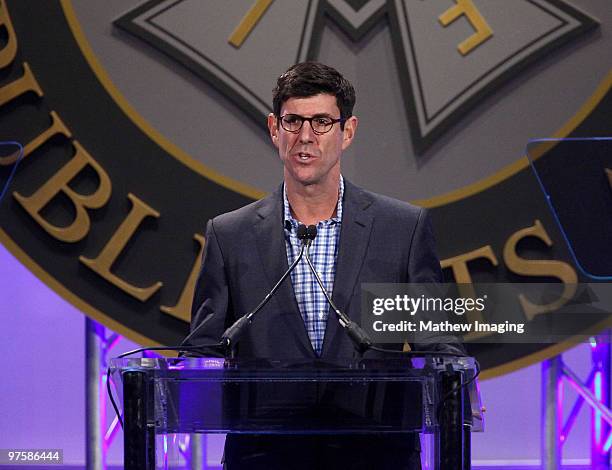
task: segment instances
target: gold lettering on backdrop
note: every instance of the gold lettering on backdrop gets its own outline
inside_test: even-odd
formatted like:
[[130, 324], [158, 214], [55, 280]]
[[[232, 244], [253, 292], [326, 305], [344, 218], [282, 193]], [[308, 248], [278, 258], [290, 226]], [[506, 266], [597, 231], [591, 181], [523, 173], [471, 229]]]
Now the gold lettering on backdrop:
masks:
[[503, 252], [503, 256], [505, 263], [510, 270], [516, 274], [527, 276], [551, 276], [560, 279], [564, 285], [560, 298], [553, 302], [546, 304], [535, 304], [528, 300], [523, 294], [519, 294], [519, 300], [527, 319], [532, 320], [536, 315], [551, 312], [561, 307], [574, 296], [577, 288], [576, 284], [578, 280], [575, 270], [566, 262], [554, 260], [539, 260], [525, 259], [518, 256], [516, 248], [520, 240], [530, 236], [540, 239], [548, 246], [552, 246], [552, 241], [539, 220], [535, 220], [534, 225], [520, 230], [511, 235], [506, 242]]
[[[0, 106], [2, 106], [16, 98], [28, 92], [34, 92], [39, 97], [43, 97], [43, 92], [39, 85], [35, 79], [28, 64], [23, 63], [24, 72], [23, 76], [15, 80], [4, 86], [0, 87]], [[0, 158], [0, 166], [5, 166], [13, 164], [17, 159], [19, 155], [19, 152], [15, 152], [14, 154]], [[53, 124], [55, 124], [56, 117], [52, 115]], [[24, 157], [26, 156], [27, 146], [24, 150]], [[44, 133], [39, 136], [39, 137], [43, 137]]]
[[[459, 293], [462, 297], [475, 299], [477, 297], [472, 281], [467, 264], [470, 261], [483, 258], [489, 260], [493, 266], [498, 266], [498, 261], [490, 245], [486, 245], [472, 251], [440, 261], [442, 269], [451, 268], [456, 282], [458, 286]], [[480, 323], [487, 323], [481, 311], [474, 310], [466, 313], [467, 322], [474, 325], [477, 320]], [[486, 331], [479, 333], [471, 333], [465, 336], [465, 340], [473, 339], [489, 335]]]
[[43, 97], [43, 92], [32, 72], [28, 63], [24, 62], [23, 64], [24, 74], [15, 80], [0, 88], [0, 106], [2, 106], [16, 98], [26, 93], [31, 91], [35, 93], [40, 97]]
[[0, 0], [0, 27], [6, 31], [7, 39], [5, 46], [0, 51], [0, 68], [4, 68], [8, 65], [15, 59], [17, 51], [17, 40], [13, 26], [7, 9], [5, 0]]
[[[44, 184], [30, 196], [24, 196], [15, 191], [13, 195], [20, 204], [38, 223], [48, 234], [61, 241], [73, 243], [83, 239], [90, 230], [90, 220], [85, 208], [96, 209], [104, 206], [111, 196], [111, 182], [107, 174], [104, 170], [76, 140], [73, 144], [76, 151], [74, 157], [59, 170]], [[70, 225], [62, 227], [51, 224], [40, 215], [43, 208], [60, 192], [65, 194], [72, 202], [76, 211], [74, 219]], [[99, 179], [99, 185], [94, 193], [85, 195], [78, 193], [69, 186], [70, 181], [74, 179], [88, 165], [96, 172]]]
[[69, 129], [68, 129], [55, 111], [51, 111], [50, 115], [52, 122], [51, 126], [44, 131], [25, 145], [24, 150], [24, 158], [28, 156], [54, 136], [59, 134], [64, 136], [69, 139], [72, 138], [72, 134]]
[[251, 32], [255, 26], [260, 20], [263, 15], [272, 2], [272, 0], [256, 0], [255, 4], [250, 8], [236, 28], [229, 37], [228, 42], [236, 48], [239, 48], [244, 42], [246, 38]]
[[172, 307], [164, 306], [159, 307], [161, 311], [176, 318], [189, 322], [191, 318], [191, 306], [196, 282], [201, 265], [201, 261], [205, 245], [205, 237], [199, 234], [194, 234], [194, 239], [199, 243], [200, 247], [199, 252], [193, 265], [189, 276], [176, 305]]
[[[55, 111], [51, 111], [50, 115], [52, 122], [51, 126], [37, 136], [25, 145], [23, 158], [28, 156], [52, 137], [59, 134], [63, 135], [68, 139], [72, 138], [72, 134], [60, 118]], [[18, 156], [18, 151], [14, 154], [0, 159], [0, 166], [10, 165], [15, 162]]]
[[465, 16], [474, 29], [475, 33], [460, 43], [457, 48], [463, 56], [467, 55], [474, 49], [493, 36], [493, 31], [477, 8], [475, 6], [471, 0], [455, 0], [456, 4], [448, 9], [442, 14], [438, 18], [441, 24], [445, 27], [457, 20], [460, 16]]
[[474, 297], [475, 293], [472, 285], [472, 279], [468, 268], [467, 263], [474, 260], [482, 258], [489, 260], [493, 266], [498, 266], [498, 261], [490, 245], [486, 245], [472, 251], [440, 261], [442, 269], [451, 268], [455, 279], [455, 283], [463, 285], [459, 288], [464, 289], [464, 292], [460, 292], [463, 296]]
[[132, 208], [127, 216], [95, 259], [87, 258], [83, 256], [79, 257], [80, 261], [102, 277], [125, 292], [143, 302], [149, 299], [163, 284], [159, 281], [146, 288], [137, 287], [129, 283], [111, 272], [112, 266], [138, 228], [142, 221], [149, 216], [159, 218], [160, 214], [137, 197], [131, 193], [127, 195], [132, 204]]

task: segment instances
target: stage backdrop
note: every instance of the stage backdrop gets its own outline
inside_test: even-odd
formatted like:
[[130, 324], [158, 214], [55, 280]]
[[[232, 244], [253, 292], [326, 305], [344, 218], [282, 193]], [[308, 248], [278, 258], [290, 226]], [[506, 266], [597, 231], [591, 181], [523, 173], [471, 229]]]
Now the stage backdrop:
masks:
[[[294, 62], [313, 58], [338, 68], [355, 84], [360, 125], [355, 143], [343, 158], [344, 177], [371, 190], [428, 207], [432, 215], [446, 278], [459, 283], [556, 281], [568, 285], [584, 279], [574, 265], [523, 153], [532, 138], [606, 136], [612, 123], [611, 11], [608, 0], [429, 0], [344, 0], [203, 2], [198, 0], [0, 1], [0, 140], [22, 141], [26, 149], [9, 193], [0, 204], [0, 241], [37, 276], [84, 313], [142, 344], [176, 344], [187, 331], [192, 291], [204, 243], [203, 230], [207, 219], [249, 203], [277, 188], [283, 171], [264, 126], [276, 77]], [[507, 372], [564, 350], [572, 341], [554, 345], [469, 345], [489, 376]], [[0, 156], [0, 184], [7, 182], [16, 157]], [[545, 304], [538, 314], [555, 315]]]

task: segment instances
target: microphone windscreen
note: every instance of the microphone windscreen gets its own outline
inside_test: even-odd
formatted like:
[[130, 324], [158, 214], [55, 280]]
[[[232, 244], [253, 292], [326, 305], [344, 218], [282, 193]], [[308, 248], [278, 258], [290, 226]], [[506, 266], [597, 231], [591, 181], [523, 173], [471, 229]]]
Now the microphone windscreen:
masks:
[[313, 240], [316, 238], [317, 234], [317, 229], [316, 225], [309, 225], [307, 228], [307, 238], [311, 240]]
[[297, 236], [299, 240], [303, 240], [307, 238], [308, 236], [308, 231], [307, 227], [303, 224], [299, 224], [297, 230]]

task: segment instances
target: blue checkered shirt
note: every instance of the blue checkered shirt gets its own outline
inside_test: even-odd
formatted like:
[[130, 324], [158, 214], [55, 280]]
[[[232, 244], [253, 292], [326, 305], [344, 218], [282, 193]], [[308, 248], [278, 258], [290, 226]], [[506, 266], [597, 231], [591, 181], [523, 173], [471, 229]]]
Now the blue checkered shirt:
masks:
[[[295, 296], [313, 348], [317, 355], [321, 355], [329, 308], [327, 301], [305, 259], [302, 259], [291, 273], [291, 278]], [[309, 251], [312, 263], [319, 274], [327, 291], [331, 295], [333, 288], [335, 275], [342, 216], [342, 202], [344, 190], [344, 183], [341, 175], [336, 216], [330, 219], [318, 222], [317, 227], [317, 235]], [[294, 262], [298, 255], [301, 247], [301, 242], [297, 237], [297, 228], [299, 223], [291, 214], [285, 188], [283, 186], [286, 251], [289, 265]]]

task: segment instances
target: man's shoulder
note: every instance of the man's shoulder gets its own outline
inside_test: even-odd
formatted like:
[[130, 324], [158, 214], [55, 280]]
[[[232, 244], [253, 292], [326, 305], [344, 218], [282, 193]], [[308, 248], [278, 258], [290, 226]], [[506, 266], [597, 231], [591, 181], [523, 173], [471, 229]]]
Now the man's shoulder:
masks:
[[379, 216], [397, 217], [404, 218], [417, 219], [425, 209], [407, 202], [374, 192], [349, 183], [348, 185], [350, 197], [357, 205], [365, 209], [374, 211], [375, 215]]
[[276, 191], [262, 199], [253, 202], [235, 210], [221, 214], [211, 219], [215, 230], [236, 230], [253, 224], [261, 217], [266, 217], [279, 208], [275, 207], [280, 204], [277, 200], [279, 196], [277, 191]]

